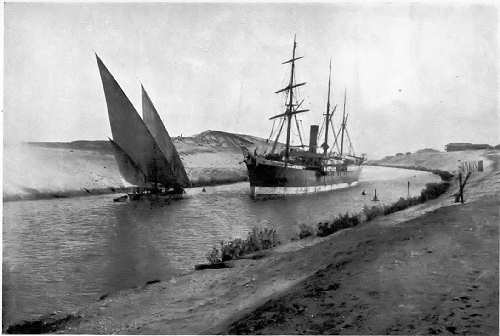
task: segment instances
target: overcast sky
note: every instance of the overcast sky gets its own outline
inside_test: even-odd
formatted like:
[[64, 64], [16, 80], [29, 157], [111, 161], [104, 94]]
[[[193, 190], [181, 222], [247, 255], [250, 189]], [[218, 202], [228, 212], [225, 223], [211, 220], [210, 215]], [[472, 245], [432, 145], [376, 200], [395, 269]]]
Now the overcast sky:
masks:
[[325, 4], [111, 4], [5, 4], [4, 133], [6, 143], [21, 141], [60, 141], [105, 139], [111, 135], [104, 96], [94, 53], [98, 53], [136, 107], [140, 110], [140, 81], [144, 84], [171, 135], [191, 135], [208, 129], [235, 132], [267, 137], [272, 125], [268, 118], [283, 111], [283, 97], [272, 93], [285, 85], [288, 68], [280, 63], [290, 57], [294, 33], [298, 43], [297, 54], [305, 57], [297, 63], [298, 80], [308, 82], [300, 91], [310, 112], [301, 116], [306, 131], [310, 123], [318, 123], [325, 110], [329, 59], [333, 62], [333, 101], [341, 106], [344, 88], [347, 89], [350, 135], [357, 153], [365, 152], [372, 157], [429, 147], [440, 149], [448, 142], [461, 141], [497, 144], [500, 140], [497, 74], [498, 70], [497, 9], [490, 5], [375, 4], [365, 5], [358, 2]]

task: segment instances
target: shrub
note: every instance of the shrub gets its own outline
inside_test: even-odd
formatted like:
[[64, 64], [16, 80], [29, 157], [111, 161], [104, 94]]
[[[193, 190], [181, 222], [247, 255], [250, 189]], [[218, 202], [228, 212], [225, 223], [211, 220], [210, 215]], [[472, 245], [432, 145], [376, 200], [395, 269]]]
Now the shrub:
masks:
[[276, 231], [277, 230], [265, 228], [263, 229], [253, 228], [251, 232], [249, 232], [245, 240], [238, 238], [227, 242], [221, 241], [219, 247], [214, 247], [206, 256], [206, 257], [210, 264], [214, 264], [238, 258], [244, 255], [258, 251], [272, 248], [280, 244]]
[[383, 206], [383, 211], [384, 215], [390, 214], [424, 202], [428, 200], [434, 199], [438, 197], [444, 193], [448, 189], [450, 184], [447, 182], [442, 182], [440, 183], [430, 183], [426, 184], [426, 188], [421, 191], [421, 195], [419, 197], [401, 198], [396, 202], [390, 205]]
[[450, 181], [453, 177], [454, 175], [447, 171], [439, 170], [432, 170], [432, 174], [433, 173], [437, 175], [441, 177], [440, 178], [444, 181]]
[[420, 202], [424, 202], [428, 200], [434, 199], [446, 192], [450, 185], [448, 182], [443, 182], [439, 183], [430, 183], [426, 184], [426, 188], [425, 189], [421, 191], [420, 200]]
[[362, 210], [364, 214], [366, 217], [366, 221], [369, 221], [383, 214], [385, 212], [384, 211], [383, 207], [379, 206], [374, 206], [370, 207], [367, 205], [365, 205]]
[[317, 236], [321, 237], [329, 235], [339, 230], [358, 225], [360, 221], [358, 215], [354, 215], [352, 216], [347, 213], [343, 215], [340, 215], [336, 218], [330, 223], [326, 222], [322, 222], [318, 223], [317, 230]]
[[221, 253], [219, 249], [215, 247], [213, 247], [212, 250], [207, 253], [206, 257], [210, 264], [216, 264], [222, 262], [222, 260]]
[[384, 206], [383, 211], [384, 215], [386, 215], [408, 208], [410, 205], [410, 203], [413, 198], [408, 199], [402, 198], [401, 197], [398, 201], [390, 205]]
[[299, 239], [302, 239], [311, 236], [315, 235], [315, 233], [316, 233], [314, 228], [308, 225], [304, 224], [300, 224], [299, 228], [300, 230], [298, 236], [299, 234]]

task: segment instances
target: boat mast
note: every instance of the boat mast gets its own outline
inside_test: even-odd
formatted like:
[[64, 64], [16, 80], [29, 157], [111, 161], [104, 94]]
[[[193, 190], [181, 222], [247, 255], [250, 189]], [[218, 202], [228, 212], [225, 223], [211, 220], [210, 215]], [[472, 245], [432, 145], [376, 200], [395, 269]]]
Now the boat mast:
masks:
[[289, 158], [290, 136], [291, 121], [292, 113], [291, 115], [293, 100], [293, 88], [294, 76], [295, 62], [296, 40], [296, 35], [294, 35], [294, 40], [292, 57], [291, 62], [291, 72], [289, 86], [289, 103], [286, 110], [287, 116], [287, 130], [286, 139], [285, 162], [285, 166], [287, 165]]
[[325, 119], [325, 138], [323, 146], [324, 154], [325, 158], [327, 156], [328, 144], [328, 134], [330, 119], [330, 102], [331, 82], [331, 60], [330, 58], [329, 71], [328, 90], [328, 94], [326, 110]]
[[341, 137], [341, 141], [340, 156], [344, 155], [343, 154], [343, 146], [344, 134], [346, 119], [345, 121], [345, 116], [346, 98], [346, 90], [345, 88], [344, 101], [343, 111], [342, 122]]
[[[285, 155], [285, 166], [287, 165], [289, 158], [290, 147], [291, 123], [292, 116], [301, 113], [309, 111], [308, 109], [299, 109], [303, 101], [294, 105], [293, 101], [294, 97], [293, 93], [293, 89], [297, 87], [302, 86], [306, 84], [305, 82], [301, 83], [294, 84], [295, 76], [295, 61], [304, 57], [295, 57], [295, 53], [297, 45], [295, 35], [294, 38], [294, 44], [293, 49], [292, 58], [282, 63], [283, 64], [291, 63], [291, 69], [290, 80], [288, 86], [275, 92], [278, 93], [287, 92], [289, 96], [288, 97], [288, 103], [286, 103], [286, 109], [284, 113], [276, 115], [268, 119], [271, 120], [278, 118], [285, 117], [287, 124], [286, 144]], [[280, 128], [274, 145], [273, 146], [273, 151], [277, 144], [278, 139], [281, 132], [281, 128]], [[285, 124], [283, 122], [281, 127]]]

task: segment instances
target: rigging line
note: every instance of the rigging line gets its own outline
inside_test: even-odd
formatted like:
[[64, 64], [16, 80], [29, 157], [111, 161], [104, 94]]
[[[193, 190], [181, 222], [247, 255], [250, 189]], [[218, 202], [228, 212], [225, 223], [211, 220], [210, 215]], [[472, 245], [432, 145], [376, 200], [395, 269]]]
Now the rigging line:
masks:
[[337, 133], [336, 136], [334, 132], [335, 140], [334, 146], [336, 146], [338, 151], [339, 151], [340, 154], [340, 150], [338, 144], [338, 138], [340, 134], [340, 132], [342, 128], [340, 128]]
[[334, 136], [335, 141], [330, 150], [329, 154], [335, 153], [334, 152], [335, 147], [337, 149], [337, 153], [339, 152], [339, 148], [338, 144], [337, 135], [335, 133], [335, 129], [333, 123], [331, 123], [333, 136]]
[[271, 150], [271, 154], [274, 153], [275, 150], [283, 127], [285, 123], [285, 119], [284, 117], [281, 121], [280, 127], [277, 135], [273, 144], [273, 146]]
[[337, 151], [340, 152], [340, 150], [338, 144], [338, 132], [336, 136], [335, 132], [335, 128], [332, 120], [330, 120], [331, 125], [332, 129], [332, 132], [334, 136], [335, 142], [333, 147], [332, 145], [332, 151], [335, 146], [337, 147]]
[[303, 146], [303, 142], [302, 137], [300, 130], [299, 123], [296, 115], [295, 113], [294, 117], [298, 133], [298, 135], [300, 140], [301, 146]]
[[325, 121], [323, 120], [321, 124], [320, 129], [318, 135], [318, 139], [321, 138], [322, 133], [324, 128]]
[[[302, 148], [304, 146], [300, 129], [296, 113], [294, 116], [298, 133]], [[303, 98], [300, 102], [296, 101], [297, 106], [296, 107], [294, 111], [294, 112], [298, 111], [298, 110], [301, 106], [304, 101], [304, 99]], [[294, 109], [293, 108], [293, 106], [289, 106], [290, 110]]]
[[349, 134], [348, 130], [346, 129], [345, 131], [347, 136], [348, 142], [349, 140], [349, 146], [351, 151], [351, 155], [352, 153], [354, 156], [355, 151], [354, 153], [354, 148], [351, 140]]
[[275, 123], [276, 120], [274, 118], [272, 127], [271, 132], [267, 140], [267, 143], [269, 143], [269, 141], [271, 138], [273, 134]]

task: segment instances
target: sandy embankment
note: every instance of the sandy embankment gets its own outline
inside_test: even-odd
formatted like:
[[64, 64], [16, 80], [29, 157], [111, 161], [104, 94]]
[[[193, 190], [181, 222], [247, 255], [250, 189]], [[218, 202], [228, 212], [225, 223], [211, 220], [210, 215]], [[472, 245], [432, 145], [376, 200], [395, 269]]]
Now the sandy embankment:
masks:
[[[325, 237], [299, 241], [284, 245], [272, 251], [264, 259], [234, 261], [234, 268], [195, 272], [172, 280], [113, 294], [75, 313], [76, 319], [61, 325], [58, 333], [142, 333], [191, 334], [224, 332], [270, 333], [323, 332], [360, 333], [430, 333], [437, 331], [494, 334], [498, 325], [498, 211], [500, 188], [498, 166], [487, 163], [486, 172], [473, 175], [466, 196], [467, 204], [450, 206], [453, 189], [438, 199]], [[498, 152], [488, 157], [498, 163]], [[444, 152], [442, 159], [445, 165], [449, 159]]]
[[[107, 193], [126, 190], [131, 187], [120, 175], [111, 147], [104, 141], [86, 142], [30, 145], [26, 144], [4, 147], [4, 173], [3, 196], [5, 201], [13, 200], [60, 197], [90, 194]], [[247, 175], [238, 141], [243, 141], [240, 136], [221, 132], [209, 131], [192, 138], [176, 139], [175, 143], [193, 186], [209, 185], [242, 181], [247, 180]], [[256, 143], [262, 140], [248, 137]], [[255, 144], [247, 140], [248, 145]]]

